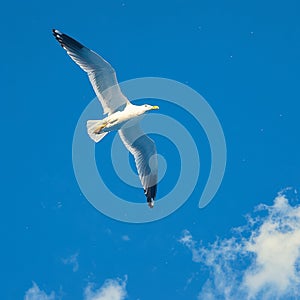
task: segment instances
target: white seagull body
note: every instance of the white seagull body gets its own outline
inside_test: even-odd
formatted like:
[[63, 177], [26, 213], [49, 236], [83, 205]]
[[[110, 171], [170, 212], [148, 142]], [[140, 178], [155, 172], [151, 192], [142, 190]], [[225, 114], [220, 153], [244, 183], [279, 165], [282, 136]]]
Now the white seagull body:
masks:
[[89, 79], [98, 98], [102, 105], [104, 113], [109, 115], [102, 120], [91, 120], [87, 121], [87, 130], [90, 137], [97, 143], [110, 131], [117, 130], [123, 143], [134, 157], [140, 180], [142, 184], [149, 207], [153, 208], [157, 190], [157, 182], [158, 172], [157, 155], [155, 143], [141, 130], [137, 117], [142, 115], [148, 111], [158, 109], [158, 106], [144, 105], [138, 106], [131, 104], [128, 100], [122, 93], [118, 84], [115, 72], [109, 63], [96, 53], [81, 44], [69, 36], [54, 29], [52, 33], [74, 62], [75, 61], [88, 75]]

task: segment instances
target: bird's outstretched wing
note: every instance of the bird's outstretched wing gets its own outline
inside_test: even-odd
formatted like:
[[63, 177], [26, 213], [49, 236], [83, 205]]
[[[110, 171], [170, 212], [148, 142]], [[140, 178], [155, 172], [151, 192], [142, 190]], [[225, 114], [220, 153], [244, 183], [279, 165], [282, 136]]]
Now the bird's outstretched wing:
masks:
[[95, 52], [89, 49], [67, 35], [60, 32], [60, 31], [53, 29], [53, 34], [57, 40], [66, 51], [69, 56], [86, 72], [97, 96], [101, 103], [105, 114], [106, 113], [111, 114], [119, 109], [123, 109], [129, 102], [127, 98], [122, 93], [118, 84], [115, 71], [111, 66], [111, 65]]
[[121, 139], [124, 144], [134, 157], [140, 180], [144, 189], [148, 204], [152, 204], [155, 199], [157, 190], [158, 167], [156, 147], [154, 142], [142, 131], [138, 123], [130, 127], [124, 126], [118, 131]]

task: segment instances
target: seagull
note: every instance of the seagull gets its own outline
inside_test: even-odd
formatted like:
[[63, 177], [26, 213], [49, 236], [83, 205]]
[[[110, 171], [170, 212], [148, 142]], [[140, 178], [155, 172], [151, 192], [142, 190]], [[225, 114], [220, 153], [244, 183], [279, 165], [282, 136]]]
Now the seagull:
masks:
[[107, 134], [112, 131], [118, 131], [120, 137], [123, 143], [128, 150], [134, 157], [137, 170], [147, 201], [149, 207], [153, 209], [157, 190], [158, 167], [156, 146], [153, 140], [148, 137], [141, 129], [139, 123], [140, 116], [149, 111], [159, 109], [159, 107], [147, 104], [141, 105], [133, 105], [123, 94], [117, 80], [115, 71], [109, 63], [96, 53], [69, 36], [55, 29], [51, 30], [55, 38], [66, 51], [70, 58], [86, 72], [93, 88], [103, 108], [104, 113], [108, 116], [101, 120], [87, 120], [87, 133], [92, 140], [97, 143]]

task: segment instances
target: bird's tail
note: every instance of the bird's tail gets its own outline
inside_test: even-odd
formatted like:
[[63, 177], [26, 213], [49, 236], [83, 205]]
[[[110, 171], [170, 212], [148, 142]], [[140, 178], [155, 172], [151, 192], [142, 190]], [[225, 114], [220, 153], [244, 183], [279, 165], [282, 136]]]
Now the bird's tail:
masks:
[[[87, 130], [88, 134], [92, 140], [96, 142], [96, 143], [100, 141], [108, 132], [101, 132], [101, 129], [99, 133], [96, 133], [99, 128], [101, 128], [102, 125], [103, 127], [104, 121], [102, 120], [88, 120], [87, 123]], [[104, 125], [103, 129], [105, 127]]]

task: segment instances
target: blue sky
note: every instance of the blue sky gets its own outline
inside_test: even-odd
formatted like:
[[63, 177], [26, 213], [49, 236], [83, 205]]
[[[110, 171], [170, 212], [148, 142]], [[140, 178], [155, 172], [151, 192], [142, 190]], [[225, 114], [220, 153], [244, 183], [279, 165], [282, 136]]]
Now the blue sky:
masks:
[[[265, 285], [253, 285], [256, 267], [265, 266], [258, 245], [266, 245], [253, 237], [264, 233], [262, 225], [272, 223], [274, 236], [263, 236], [265, 240], [286, 234], [278, 224], [286, 223], [296, 238], [291, 240], [291, 248], [299, 251], [298, 237], [299, 227], [290, 223], [291, 210], [298, 217], [297, 205], [300, 167], [298, 129], [299, 110], [300, 28], [298, 1], [156, 1], [29, 1], [12, 1], [3, 3], [0, 15], [2, 42], [2, 102], [1, 121], [2, 125], [1, 170], [2, 193], [1, 238], [1, 291], [3, 299], [49, 300], [150, 299], [197, 299], [210, 292], [208, 282], [216, 279], [213, 267], [226, 262], [226, 257], [212, 266], [207, 263], [206, 252], [215, 253], [210, 245], [219, 237], [220, 243], [214, 249], [225, 249], [223, 243], [234, 237], [232, 229], [247, 224], [244, 215], [252, 213], [257, 205], [263, 203], [273, 208], [262, 211], [260, 222], [242, 231], [238, 246], [258, 260], [236, 261], [225, 273], [233, 276], [240, 293], [255, 299], [296, 298], [294, 278], [299, 279], [299, 269], [290, 269], [285, 273], [286, 285], [281, 286], [273, 277], [262, 281]], [[195, 192], [184, 206], [168, 217], [157, 222], [136, 225], [119, 222], [101, 214], [82, 195], [73, 172], [72, 159], [72, 139], [77, 120], [85, 107], [94, 97], [94, 93], [85, 75], [67, 56], [51, 35], [51, 28], [56, 28], [72, 36], [100, 54], [114, 66], [120, 81], [147, 76], [165, 77], [187, 84], [204, 96], [220, 120], [227, 143], [227, 166], [223, 182], [213, 201], [202, 210], [197, 207], [201, 191], [208, 174], [210, 155], [203, 136], [199, 145], [204, 171]], [[178, 170], [168, 169], [168, 179], [158, 190], [162, 192], [177, 179]], [[226, 299], [219, 288], [212, 299]], [[288, 187], [292, 187], [285, 197], [277, 193]], [[275, 243], [275, 254], [279, 255], [287, 249], [277, 248]], [[265, 269], [273, 267], [274, 255]], [[280, 210], [279, 217], [274, 219], [272, 212]], [[296, 256], [292, 262], [296, 266], [300, 258]], [[170, 162], [178, 157], [169, 155]], [[112, 188], [118, 189], [117, 182], [112, 184]], [[109, 145], [109, 136], [104, 144]], [[251, 274], [247, 278], [240, 274]], [[188, 123], [184, 116], [182, 123]], [[229, 293], [227, 299], [234, 299]]]

